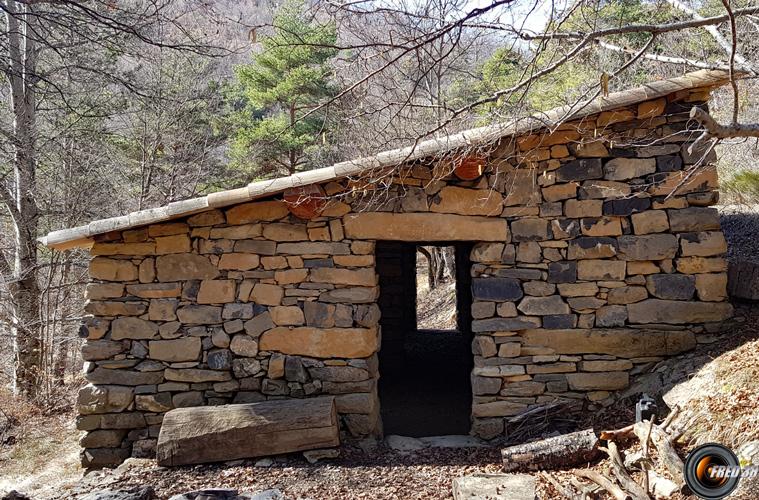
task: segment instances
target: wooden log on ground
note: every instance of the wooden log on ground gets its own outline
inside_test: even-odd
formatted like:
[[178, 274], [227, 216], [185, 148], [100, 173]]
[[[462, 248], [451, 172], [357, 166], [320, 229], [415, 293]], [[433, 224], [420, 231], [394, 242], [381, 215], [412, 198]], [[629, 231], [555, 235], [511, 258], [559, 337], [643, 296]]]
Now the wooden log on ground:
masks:
[[594, 460], [600, 456], [600, 451], [598, 447], [599, 440], [592, 429], [588, 429], [547, 439], [505, 448], [501, 452], [504, 470], [508, 472], [519, 470], [552, 470], [584, 464]]
[[159, 465], [168, 466], [204, 463], [272, 455], [339, 446], [339, 431], [334, 399], [329, 397], [271, 401], [256, 403], [183, 408], [172, 410], [165, 414], [157, 444], [157, 460]]

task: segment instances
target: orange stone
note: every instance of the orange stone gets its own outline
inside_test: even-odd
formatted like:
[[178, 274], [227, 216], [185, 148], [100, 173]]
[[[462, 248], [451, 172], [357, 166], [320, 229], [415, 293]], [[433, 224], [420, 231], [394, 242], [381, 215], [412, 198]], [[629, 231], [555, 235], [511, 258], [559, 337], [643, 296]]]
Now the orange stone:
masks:
[[284, 202], [277, 200], [240, 204], [226, 211], [227, 223], [231, 225], [245, 224], [253, 222], [266, 221], [272, 221], [285, 217], [288, 213], [288, 207]]
[[308, 185], [288, 189], [284, 193], [283, 197], [289, 211], [294, 215], [299, 218], [307, 220], [317, 217], [323, 212], [326, 204], [326, 195], [323, 189], [317, 185]]
[[265, 332], [260, 336], [259, 351], [269, 351], [280, 352], [285, 354], [307, 356], [319, 358], [365, 358], [374, 354], [378, 348], [378, 336], [375, 328], [366, 329], [358, 328], [341, 328], [320, 329], [308, 327], [291, 328], [287, 327], [276, 327]]

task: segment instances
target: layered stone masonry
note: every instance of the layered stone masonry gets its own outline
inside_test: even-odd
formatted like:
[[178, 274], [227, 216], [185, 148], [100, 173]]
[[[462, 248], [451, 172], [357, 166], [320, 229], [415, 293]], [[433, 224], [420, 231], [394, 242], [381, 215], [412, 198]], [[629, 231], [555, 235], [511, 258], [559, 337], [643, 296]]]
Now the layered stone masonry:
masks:
[[[699, 89], [570, 122], [551, 132], [504, 140], [490, 152], [487, 172], [476, 181], [461, 181], [451, 174], [450, 161], [397, 168], [389, 182], [356, 190], [354, 181], [329, 182], [322, 187], [331, 199], [321, 216], [307, 222], [292, 216], [283, 200], [272, 199], [203, 212], [178, 221], [103, 235], [93, 244], [83, 353], [89, 385], [80, 391], [78, 428], [88, 432], [81, 441], [85, 466], [101, 466], [153, 453], [163, 414], [175, 408], [334, 394], [344, 434], [357, 437], [381, 434], [377, 390], [380, 310], [374, 251], [376, 240], [477, 242], [472, 251], [473, 432], [488, 439], [507, 432], [507, 419], [539, 405], [557, 401], [578, 401], [589, 407], [605, 404], [636, 375], [650, 370], [657, 361], [695, 347], [701, 334], [732, 315], [726, 299], [726, 247], [716, 210], [707, 207], [717, 201], [715, 167], [687, 170], [703, 156], [710, 165], [714, 153], [691, 148], [687, 117], [692, 105], [705, 106], [709, 89]], [[380, 196], [363, 196], [373, 188]]]

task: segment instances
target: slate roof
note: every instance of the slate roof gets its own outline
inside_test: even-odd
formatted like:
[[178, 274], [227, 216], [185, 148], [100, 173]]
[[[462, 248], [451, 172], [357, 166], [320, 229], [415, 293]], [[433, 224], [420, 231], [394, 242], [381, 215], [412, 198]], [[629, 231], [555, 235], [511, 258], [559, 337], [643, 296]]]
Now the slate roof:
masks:
[[567, 121], [665, 96], [683, 90], [724, 84], [728, 78], [728, 72], [720, 70], [701, 70], [679, 77], [656, 81], [573, 106], [563, 106], [513, 121], [471, 129], [448, 136], [422, 141], [413, 146], [380, 152], [372, 156], [341, 162], [331, 166], [270, 180], [257, 181], [240, 188], [212, 193], [205, 196], [171, 203], [165, 206], [133, 212], [122, 216], [98, 220], [73, 228], [54, 231], [39, 239], [42, 244], [55, 249], [64, 249], [89, 246], [94, 236], [112, 231], [123, 230], [171, 220], [211, 209], [229, 206], [279, 194], [290, 188], [335, 180], [360, 174], [374, 169], [397, 166], [401, 163], [430, 157], [465, 148], [484, 146], [504, 137], [521, 135]]

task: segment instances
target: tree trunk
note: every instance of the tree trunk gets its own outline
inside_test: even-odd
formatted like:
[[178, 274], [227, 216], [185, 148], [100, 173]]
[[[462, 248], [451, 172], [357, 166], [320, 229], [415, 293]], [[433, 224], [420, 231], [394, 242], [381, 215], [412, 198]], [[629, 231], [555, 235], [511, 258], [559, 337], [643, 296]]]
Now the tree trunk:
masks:
[[559, 469], [584, 464], [597, 458], [600, 454], [598, 447], [599, 440], [592, 429], [575, 432], [525, 444], [517, 445], [503, 449], [501, 453], [504, 471], [509, 472], [517, 470], [548, 470]]
[[[35, 44], [32, 24], [35, 18], [32, 6], [20, 6], [16, 2], [5, 0], [5, 8], [8, 31], [7, 36], [7, 47], [10, 65], [9, 72], [11, 103], [14, 120], [13, 124], [14, 170], [14, 191], [8, 195], [8, 209], [11, 214], [15, 236], [15, 258], [12, 283], [9, 287], [12, 299], [12, 331], [16, 361], [14, 386], [16, 391], [27, 396], [37, 396], [42, 357], [39, 333], [39, 286], [37, 280], [37, 254], [36, 241], [39, 217], [35, 196], [36, 190], [36, 103], [35, 80], [37, 48]], [[23, 23], [19, 23], [18, 15], [23, 15]]]

